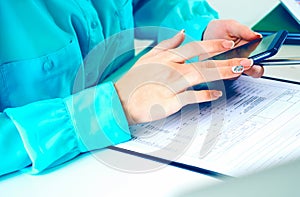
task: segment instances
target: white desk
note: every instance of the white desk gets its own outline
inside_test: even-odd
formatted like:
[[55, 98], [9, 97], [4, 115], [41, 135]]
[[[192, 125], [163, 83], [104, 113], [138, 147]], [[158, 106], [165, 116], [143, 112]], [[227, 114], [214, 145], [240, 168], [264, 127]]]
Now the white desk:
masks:
[[[117, 170], [105, 165], [90, 154], [86, 154], [54, 170], [50, 171], [46, 174], [36, 176], [25, 174], [18, 174], [0, 179], [0, 197], [7, 197], [28, 196], [32, 197], [47, 196], [51, 197], [56, 196], [96, 196], [147, 196], [151, 197], [156, 196], [173, 196], [186, 187], [203, 187], [220, 181], [210, 177], [189, 171], [170, 166], [163, 166], [161, 169], [143, 173], [130, 173]], [[110, 150], [97, 151], [98, 156], [107, 157], [111, 156], [118, 157], [122, 157], [124, 161], [133, 159], [140, 165], [150, 165], [154, 161], [147, 160]]]
[[[145, 173], [133, 173], [123, 172], [105, 165], [89, 154], [86, 154], [54, 170], [49, 171], [45, 174], [36, 176], [18, 173], [0, 178], [0, 197], [13, 196], [103, 196], [173, 196], [180, 191], [181, 193], [185, 188], [196, 187], [204, 187], [212, 184], [219, 183], [219, 180], [203, 175], [174, 167], [170, 166], [166, 166], [158, 170]], [[216, 0], [208, 0], [219, 11], [222, 18], [233, 18], [247, 25], [251, 26], [275, 6], [279, 2], [276, 0], [256, 0], [250, 1], [228, 0], [224, 1]], [[282, 77], [287, 79], [300, 81], [300, 66], [281, 67], [266, 67], [266, 76]], [[143, 159], [110, 150], [97, 151], [98, 155], [121, 157], [125, 160], [135, 159], [140, 165], [147, 165], [153, 161]], [[278, 55], [282, 57], [290, 56], [299, 53], [300, 46], [284, 46]]]

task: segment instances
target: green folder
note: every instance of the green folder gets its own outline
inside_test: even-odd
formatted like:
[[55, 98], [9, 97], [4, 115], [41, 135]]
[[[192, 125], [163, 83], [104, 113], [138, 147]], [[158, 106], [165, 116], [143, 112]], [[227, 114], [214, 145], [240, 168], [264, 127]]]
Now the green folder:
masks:
[[262, 33], [262, 35], [268, 35], [277, 31], [284, 29], [288, 31], [289, 33], [288, 37], [285, 43], [286, 44], [300, 44], [300, 25], [290, 14], [282, 4], [278, 4], [275, 8], [255, 24], [252, 28], [255, 31]]

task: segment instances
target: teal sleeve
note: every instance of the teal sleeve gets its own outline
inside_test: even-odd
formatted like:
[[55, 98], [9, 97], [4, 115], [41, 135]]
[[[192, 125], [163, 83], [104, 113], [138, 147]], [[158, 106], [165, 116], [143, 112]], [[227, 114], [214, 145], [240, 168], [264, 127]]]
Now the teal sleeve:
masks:
[[159, 41], [169, 38], [175, 33], [174, 30], [181, 31], [179, 30], [185, 29], [186, 34], [190, 37], [195, 40], [201, 40], [203, 31], [204, 31], [208, 23], [212, 20], [218, 18], [218, 13], [204, 0], [170, 0], [170, 1], [152, 0], [146, 1], [138, 0], [133, 1], [135, 8], [134, 14], [135, 24], [136, 27], [149, 26], [155, 26], [166, 27], [172, 29], [173, 31], [150, 32], [148, 31], [143, 32], [142, 30], [138, 32], [141, 36], [150, 39], [156, 39]]
[[[47, 168], [52, 167], [74, 158], [79, 153], [102, 148], [129, 140], [131, 137], [129, 130], [127, 121], [117, 94], [112, 82], [108, 82], [82, 91], [76, 94], [63, 99], [60, 98], [40, 101], [16, 108], [9, 108], [5, 110], [3, 116], [8, 118], [1, 118], [1, 124], [6, 121], [8, 125], [4, 132], [1, 129], [1, 140], [5, 140], [6, 137], [12, 136], [14, 138], [6, 141], [16, 142], [17, 146], [0, 146], [1, 157], [6, 154], [12, 154], [6, 157], [6, 159], [1, 161], [0, 175], [15, 170], [19, 169], [27, 165], [32, 164], [29, 170], [33, 173], [38, 173]], [[19, 154], [23, 157], [18, 159], [13, 154], [17, 154], [17, 147], [20, 147]], [[14, 169], [8, 166], [12, 163], [16, 163]]]
[[0, 166], [0, 176], [23, 168], [31, 164], [30, 158], [29, 158], [19, 134], [18, 131], [13, 123], [6, 114], [2, 113], [0, 113]]

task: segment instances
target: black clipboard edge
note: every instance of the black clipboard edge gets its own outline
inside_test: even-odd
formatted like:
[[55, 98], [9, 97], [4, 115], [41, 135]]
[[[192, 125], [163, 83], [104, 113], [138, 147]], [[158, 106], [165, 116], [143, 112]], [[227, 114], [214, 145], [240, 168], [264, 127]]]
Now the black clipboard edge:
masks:
[[260, 77], [262, 78], [272, 80], [283, 82], [288, 83], [299, 85], [300, 85], [300, 82], [289, 80], [277, 78], [265, 76]]
[[146, 154], [133, 151], [118, 147], [114, 146], [109, 146], [107, 148], [112, 150], [128, 154], [136, 156], [147, 159], [165, 164], [183, 169], [198, 173], [205, 175], [222, 180], [234, 178], [234, 177], [217, 172], [202, 168], [186, 164], [161, 158], [149, 155]]

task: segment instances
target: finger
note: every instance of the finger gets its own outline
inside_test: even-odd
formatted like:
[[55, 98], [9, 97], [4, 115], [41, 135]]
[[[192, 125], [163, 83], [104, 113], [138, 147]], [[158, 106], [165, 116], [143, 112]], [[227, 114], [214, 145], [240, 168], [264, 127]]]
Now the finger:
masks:
[[249, 69], [253, 64], [253, 60], [249, 59], [245, 59], [239, 58], [240, 59], [218, 60], [211, 60], [207, 61], [181, 65], [181, 68], [175, 68], [180, 73], [181, 77], [177, 80], [172, 83], [172, 86], [175, 92], [179, 92], [183, 91], [192, 86], [203, 83], [225, 79], [230, 79], [239, 77], [243, 72], [244, 70]]
[[241, 58], [234, 58], [236, 59], [222, 60], [216, 60], [218, 61], [211, 60], [197, 63], [193, 63], [195, 70], [195, 71], [187, 74], [187, 77], [190, 77], [190, 82], [193, 86], [194, 85], [205, 82], [209, 82], [218, 80], [223, 79], [229, 79], [233, 78], [238, 77], [246, 70], [250, 69], [253, 64], [253, 60], [249, 59]]
[[170, 49], [176, 48], [177, 47], [184, 41], [185, 37], [184, 30], [181, 30], [181, 31], [171, 38], [163, 41], [161, 42], [152, 49], [148, 54], [155, 55], [160, 52], [163, 51]]
[[264, 73], [264, 67], [262, 66], [255, 65], [253, 66], [248, 70], [245, 70], [244, 73], [255, 78], [260, 78]]
[[198, 91], [188, 90], [190, 91], [185, 91], [177, 95], [179, 100], [183, 107], [184, 106], [189, 104], [200, 103], [216, 100], [222, 96], [222, 91], [214, 90], [204, 90]]
[[200, 56], [199, 56], [198, 60], [200, 61], [204, 61], [205, 60], [213, 57], [222, 53], [224, 52], [212, 52], [214, 53], [209, 53], [204, 55], [204, 54]]
[[245, 40], [250, 41], [255, 39], [263, 37], [261, 36], [262, 35], [253, 31], [247, 26], [240, 23], [234, 20], [229, 21], [231, 22], [225, 23], [227, 24], [227, 28], [229, 31], [231, 36], [237, 38], [241, 40]]
[[233, 48], [235, 42], [223, 39], [214, 39], [216, 40], [211, 40], [195, 42], [191, 42], [175, 49], [169, 51], [171, 54], [172, 60], [176, 62], [182, 62], [197, 56], [207, 56], [212, 53], [222, 52], [227, 50]]
[[242, 58], [232, 58], [234, 59], [220, 60], [206, 60], [206, 61], [191, 63], [200, 71], [210, 69], [223, 69], [221, 68], [229, 69], [229, 67], [234, 74], [237, 71], [233, 70], [237, 67], [235, 66], [243, 66], [244, 68], [244, 70], [249, 70], [253, 65], [253, 61], [252, 59]]

